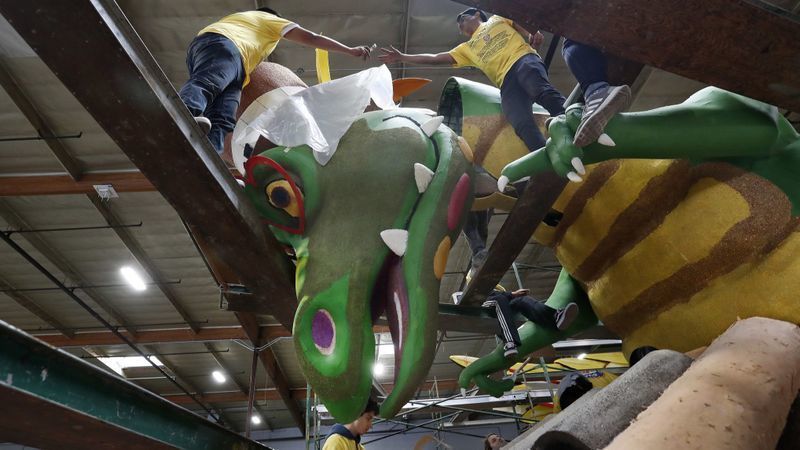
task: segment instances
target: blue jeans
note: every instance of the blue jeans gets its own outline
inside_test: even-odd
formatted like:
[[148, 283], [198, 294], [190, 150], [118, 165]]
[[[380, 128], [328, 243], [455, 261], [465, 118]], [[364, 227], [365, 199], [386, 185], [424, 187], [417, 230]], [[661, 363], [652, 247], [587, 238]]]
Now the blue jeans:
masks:
[[565, 38], [562, 50], [562, 55], [570, 70], [578, 81], [583, 91], [584, 99], [586, 99], [599, 89], [605, 88], [609, 86], [607, 78], [607, 62], [605, 57], [598, 49]]
[[542, 106], [554, 117], [563, 114], [565, 98], [550, 83], [545, 66], [540, 57], [534, 54], [528, 54], [517, 60], [506, 75], [500, 89], [502, 110], [511, 125], [530, 151], [534, 151], [546, 145], [544, 137], [534, 122], [532, 108], [534, 102]]
[[194, 38], [187, 52], [187, 64], [189, 71], [189, 79], [180, 90], [180, 97], [194, 116], [205, 116], [213, 123], [208, 137], [217, 152], [222, 154], [225, 136], [234, 129], [236, 121], [235, 115], [238, 108], [245, 76], [241, 54], [232, 41], [221, 35], [213, 33], [205, 33]]

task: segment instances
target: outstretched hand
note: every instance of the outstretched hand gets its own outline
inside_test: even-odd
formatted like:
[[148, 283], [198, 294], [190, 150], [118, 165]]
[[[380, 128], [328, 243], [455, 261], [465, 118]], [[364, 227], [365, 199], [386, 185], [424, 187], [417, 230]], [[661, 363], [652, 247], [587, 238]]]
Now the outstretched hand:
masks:
[[350, 51], [350, 55], [366, 60], [370, 57], [371, 52], [374, 47], [364, 46], [358, 46], [356, 47], [351, 47]]
[[382, 54], [378, 55], [379, 60], [384, 63], [389, 63], [389, 64], [402, 61], [403, 53], [402, 53], [394, 47], [390, 46], [389, 48], [382, 47], [381, 50]]

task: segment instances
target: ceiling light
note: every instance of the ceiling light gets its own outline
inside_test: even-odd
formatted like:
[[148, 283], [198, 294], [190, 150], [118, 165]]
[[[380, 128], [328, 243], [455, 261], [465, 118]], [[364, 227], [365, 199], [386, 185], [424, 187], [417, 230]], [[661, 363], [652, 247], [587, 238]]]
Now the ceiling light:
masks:
[[373, 369], [373, 374], [376, 376], [384, 375], [383, 374], [385, 370], [385, 366], [381, 363], [379, 363], [379, 362], [374, 364]]
[[586, 353], [582, 353], [577, 356], [577, 359], [585, 359], [587, 355]]
[[216, 382], [220, 384], [225, 382], [226, 378], [224, 374], [220, 371], [216, 370], [212, 372], [212, 377]]
[[120, 269], [120, 273], [127, 283], [131, 285], [135, 291], [142, 291], [146, 290], [146, 285], [144, 281], [140, 275], [132, 268], [128, 266], [125, 266]]
[[119, 197], [113, 186], [110, 184], [101, 184], [99, 185], [93, 185], [93, 186], [99, 197], [103, 200], [107, 201], [113, 198], [117, 198]]
[[389, 343], [383, 343], [379, 345], [378, 346], [378, 357], [394, 355], [395, 350], [392, 342], [387, 342]]
[[256, 415], [251, 416], [251, 420], [252, 424], [256, 425], [260, 425], [262, 421], [261, 420], [260, 416]]
[[[150, 367], [151, 365], [144, 357], [138, 356], [128, 356], [124, 357], [104, 357], [98, 358], [98, 360], [120, 375], [123, 375], [123, 369], [131, 367]], [[150, 356], [149, 359], [158, 366], [164, 366], [155, 356]]]

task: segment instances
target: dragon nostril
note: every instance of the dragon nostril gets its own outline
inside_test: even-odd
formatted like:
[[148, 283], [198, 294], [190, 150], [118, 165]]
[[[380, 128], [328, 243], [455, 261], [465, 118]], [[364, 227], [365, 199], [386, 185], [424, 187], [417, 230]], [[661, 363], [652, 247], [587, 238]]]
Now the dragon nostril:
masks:
[[315, 313], [312, 322], [312, 338], [315, 345], [319, 351], [325, 355], [329, 355], [332, 354], [335, 346], [335, 325], [331, 316], [327, 310], [321, 309]]

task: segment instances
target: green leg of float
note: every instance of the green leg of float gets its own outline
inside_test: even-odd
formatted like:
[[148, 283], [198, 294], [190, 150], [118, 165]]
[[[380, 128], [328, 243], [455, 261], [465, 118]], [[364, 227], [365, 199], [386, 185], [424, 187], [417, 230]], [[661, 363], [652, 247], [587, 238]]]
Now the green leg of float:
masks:
[[498, 381], [489, 378], [490, 374], [509, 367], [520, 360], [526, 355], [540, 348], [567, 337], [598, 323], [590, 304], [588, 297], [583, 289], [566, 271], [562, 270], [552, 293], [545, 304], [556, 309], [561, 308], [572, 302], [577, 303], [580, 308], [580, 313], [568, 330], [560, 331], [543, 327], [532, 322], [526, 322], [519, 330], [522, 345], [518, 349], [520, 355], [516, 358], [504, 358], [503, 353], [503, 345], [498, 346], [494, 351], [471, 364], [462, 371], [459, 377], [460, 387], [467, 388], [474, 382], [482, 391], [498, 397], [513, 387], [513, 380]]

